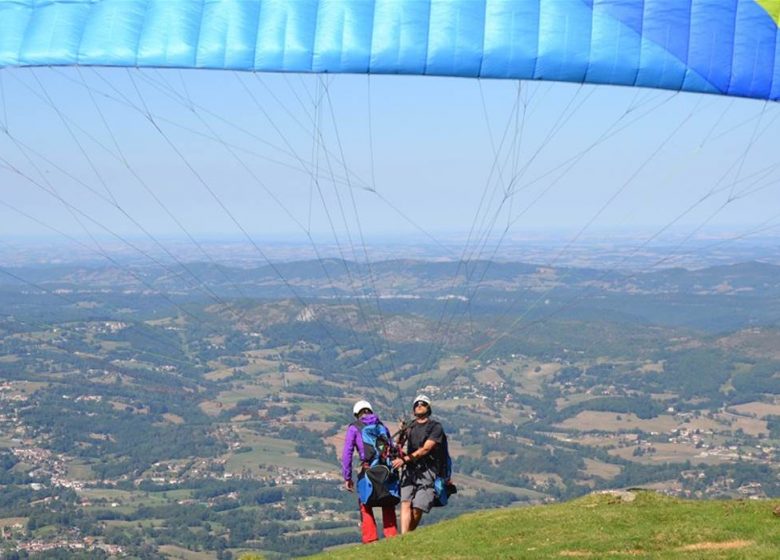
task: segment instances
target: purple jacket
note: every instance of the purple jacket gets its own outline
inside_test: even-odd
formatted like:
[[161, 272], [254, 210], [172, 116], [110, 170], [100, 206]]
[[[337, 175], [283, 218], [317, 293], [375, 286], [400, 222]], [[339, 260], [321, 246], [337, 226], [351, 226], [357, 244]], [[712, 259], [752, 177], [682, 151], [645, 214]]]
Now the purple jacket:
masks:
[[[352, 479], [352, 459], [354, 450], [356, 449], [362, 463], [366, 459], [365, 449], [360, 432], [354, 424], [350, 424], [347, 430], [342, 455], [342, 473], [344, 481], [348, 481]], [[374, 413], [365, 415], [361, 419], [361, 423], [370, 425], [378, 423], [379, 419]]]

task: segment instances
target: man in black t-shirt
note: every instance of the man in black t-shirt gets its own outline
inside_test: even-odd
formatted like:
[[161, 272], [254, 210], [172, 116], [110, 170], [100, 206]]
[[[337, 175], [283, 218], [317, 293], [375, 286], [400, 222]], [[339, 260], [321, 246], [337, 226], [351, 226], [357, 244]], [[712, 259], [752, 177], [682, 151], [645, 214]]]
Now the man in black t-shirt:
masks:
[[405, 436], [407, 447], [406, 452], [392, 462], [394, 468], [403, 468], [401, 483], [401, 525], [402, 533], [413, 531], [417, 526], [423, 514], [429, 512], [434, 502], [434, 482], [439, 467], [438, 456], [444, 433], [440, 423], [431, 418], [431, 399], [422, 393], [416, 397], [413, 404], [415, 419], [411, 426], [406, 429]]

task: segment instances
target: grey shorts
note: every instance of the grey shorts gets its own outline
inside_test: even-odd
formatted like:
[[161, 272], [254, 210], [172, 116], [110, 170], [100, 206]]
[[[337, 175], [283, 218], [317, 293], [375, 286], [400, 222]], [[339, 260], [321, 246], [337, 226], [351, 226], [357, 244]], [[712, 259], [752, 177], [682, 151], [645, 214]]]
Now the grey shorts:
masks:
[[401, 500], [407, 502], [411, 502], [412, 507], [421, 510], [425, 513], [429, 513], [432, 507], [434, 500], [434, 487], [435, 473], [432, 469], [416, 470], [408, 468], [404, 470], [401, 481]]

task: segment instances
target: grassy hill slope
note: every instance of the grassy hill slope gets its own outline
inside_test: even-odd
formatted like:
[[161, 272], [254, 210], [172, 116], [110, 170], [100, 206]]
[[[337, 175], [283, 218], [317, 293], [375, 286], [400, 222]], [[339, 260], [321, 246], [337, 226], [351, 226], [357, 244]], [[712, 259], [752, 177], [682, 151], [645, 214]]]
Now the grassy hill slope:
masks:
[[513, 508], [479, 512], [424, 528], [398, 539], [369, 545], [370, 551], [362, 546], [340, 549], [313, 557], [321, 559], [363, 559], [368, 554], [372, 560], [408, 558], [504, 558], [523, 559], [546, 558], [584, 558], [721, 559], [776, 559], [780, 553], [780, 519], [771, 513], [780, 501], [692, 501], [675, 499], [645, 491], [633, 493], [596, 494], [565, 503], [524, 508]]

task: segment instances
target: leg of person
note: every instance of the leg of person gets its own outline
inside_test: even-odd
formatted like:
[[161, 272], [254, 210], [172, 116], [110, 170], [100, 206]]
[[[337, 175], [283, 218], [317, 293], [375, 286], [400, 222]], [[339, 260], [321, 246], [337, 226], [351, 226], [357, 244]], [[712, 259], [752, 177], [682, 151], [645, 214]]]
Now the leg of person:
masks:
[[401, 529], [402, 535], [410, 531], [410, 527], [411, 519], [412, 512], [411, 501], [401, 501]]
[[370, 508], [361, 503], [360, 502], [361, 524], [361, 534], [363, 543], [369, 543], [378, 540], [377, 527], [372, 508]]
[[414, 499], [415, 487], [410, 473], [404, 470], [401, 487], [401, 533], [404, 534], [410, 531], [412, 500]]
[[382, 508], [383, 533], [385, 538], [393, 537], [397, 535], [397, 520], [394, 506], [386, 506]]
[[435, 496], [433, 487], [435, 476], [432, 470], [429, 470], [419, 473], [415, 481], [414, 493], [411, 505], [409, 530], [412, 531], [416, 529], [422, 517], [423, 513], [429, 513], [433, 505]]
[[411, 511], [411, 519], [410, 524], [409, 531], [414, 531], [417, 527], [421, 519], [423, 514], [423, 510], [412, 506]]

